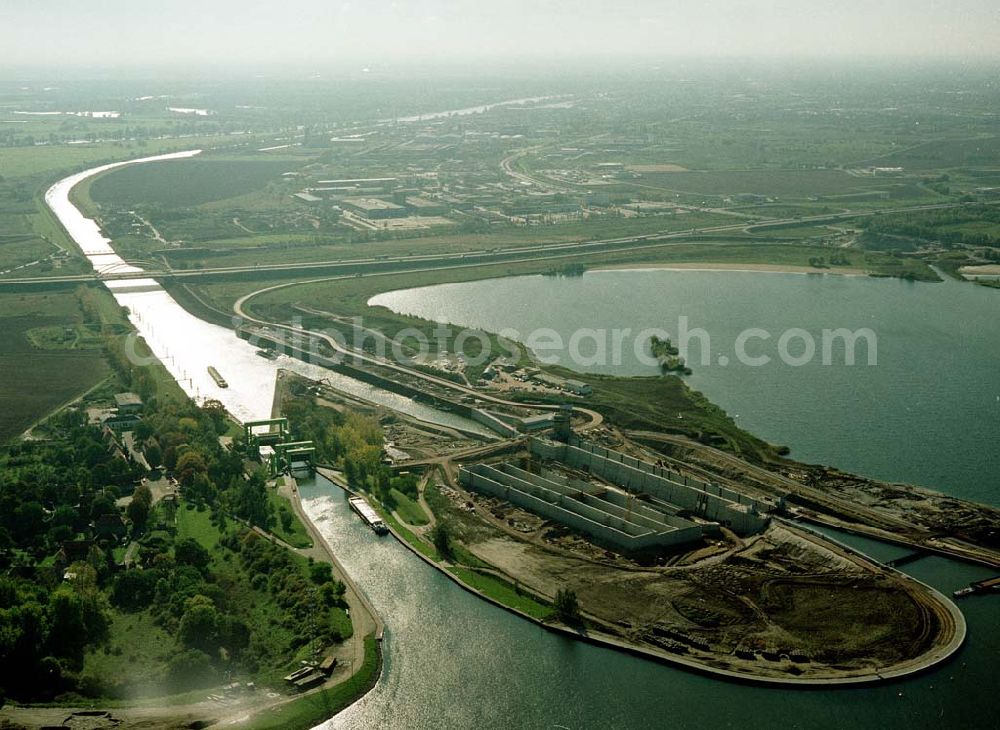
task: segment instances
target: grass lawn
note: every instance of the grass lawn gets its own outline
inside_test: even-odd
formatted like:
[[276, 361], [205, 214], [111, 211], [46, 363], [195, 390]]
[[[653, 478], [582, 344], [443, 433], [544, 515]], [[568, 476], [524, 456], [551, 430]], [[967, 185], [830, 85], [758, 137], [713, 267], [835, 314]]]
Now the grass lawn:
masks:
[[[305, 527], [294, 511], [288, 499], [281, 495], [278, 490], [269, 488], [267, 492], [269, 501], [273, 507], [276, 520], [271, 531], [287, 543], [297, 548], [308, 548], [314, 544]], [[289, 525], [288, 529], [284, 528], [285, 522]], [[288, 517], [282, 518], [283, 514], [287, 513]]]
[[177, 648], [176, 639], [155, 623], [149, 610], [132, 613], [111, 612], [110, 641], [108, 646], [86, 654], [82, 676], [92, 678], [100, 687], [103, 695], [114, 698], [162, 696], [167, 663]]
[[453, 567], [448, 570], [466, 584], [502, 604], [521, 611], [539, 620], [543, 620], [551, 614], [552, 610], [549, 606], [522, 592], [518, 592], [514, 586], [507, 582], [493, 576], [482, 574], [470, 569], [458, 567]]
[[417, 526], [422, 526], [428, 524], [429, 520], [424, 510], [419, 503], [397, 489], [394, 488], [389, 491], [396, 503], [396, 512], [406, 523]]
[[217, 545], [220, 535], [218, 527], [211, 522], [211, 512], [206, 509], [200, 512], [191, 502], [185, 502], [180, 505], [176, 512], [177, 526], [177, 539], [191, 538], [211, 552]]
[[423, 540], [407, 528], [401, 523], [391, 514], [385, 510], [381, 504], [372, 498], [369, 502], [382, 518], [389, 525], [410, 545], [423, 555], [436, 562], [440, 562], [443, 559], [434, 546]]

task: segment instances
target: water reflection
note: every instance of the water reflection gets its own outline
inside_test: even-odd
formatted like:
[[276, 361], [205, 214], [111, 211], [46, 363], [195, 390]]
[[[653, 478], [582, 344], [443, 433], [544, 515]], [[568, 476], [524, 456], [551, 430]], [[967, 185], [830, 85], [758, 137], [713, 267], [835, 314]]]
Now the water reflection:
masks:
[[[385, 671], [378, 685], [363, 699], [320, 727], [332, 729], [405, 728], [416, 730], [447, 728], [726, 728], [885, 728], [996, 727], [1000, 718], [991, 683], [1000, 653], [1000, 636], [995, 630], [995, 602], [988, 597], [962, 602], [971, 637], [956, 659], [923, 676], [896, 683], [863, 689], [791, 690], [751, 687], [702, 676], [555, 636], [463, 591], [391, 538], [378, 538], [351, 513], [341, 490], [319, 476], [315, 482], [299, 483], [305, 510], [386, 622]], [[991, 571], [941, 558], [927, 558], [907, 565], [907, 572], [944, 592], [989, 575]], [[838, 539], [867, 551], [876, 550], [870, 541], [839, 533]]]
[[[470, 420], [417, 403], [398, 395], [286, 356], [272, 361], [256, 356], [256, 347], [236, 336], [235, 332], [199, 319], [185, 310], [154, 279], [139, 278], [105, 282], [119, 303], [128, 308], [131, 322], [153, 352], [188, 395], [200, 402], [209, 399], [219, 400], [240, 421], [271, 417], [277, 370], [282, 367], [314, 380], [323, 380], [333, 387], [361, 399], [391, 408], [425, 421], [482, 433], [484, 429]], [[46, 193], [44, 200], [98, 271], [138, 273], [143, 270], [121, 259], [94, 220], [85, 216], [70, 200], [70, 192], [75, 185], [92, 176], [126, 165], [189, 158], [199, 154], [199, 149], [104, 165], [72, 175], [56, 183]], [[216, 367], [228, 383], [229, 388], [219, 388], [208, 372], [209, 366]]]

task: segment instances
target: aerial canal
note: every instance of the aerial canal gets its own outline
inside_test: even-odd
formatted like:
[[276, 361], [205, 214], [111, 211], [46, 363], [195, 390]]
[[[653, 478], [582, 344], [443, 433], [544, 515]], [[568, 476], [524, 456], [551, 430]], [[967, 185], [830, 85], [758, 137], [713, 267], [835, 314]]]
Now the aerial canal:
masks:
[[[327, 382], [330, 386], [363, 400], [388, 407], [424, 421], [488, 434], [480, 425], [454, 414], [443, 412], [405, 397], [284, 355], [270, 361], [259, 357], [254, 346], [237, 336], [234, 331], [200, 320], [182, 307], [153, 279], [130, 279], [105, 282], [119, 304], [128, 308], [130, 320], [152, 351], [189, 395], [200, 402], [209, 399], [218, 400], [241, 421], [270, 417], [277, 369], [284, 368], [313, 379]], [[85, 179], [118, 167], [191, 157], [198, 154], [198, 150], [169, 154], [97, 167], [68, 177], [53, 185], [45, 194], [46, 203], [98, 272], [114, 273], [137, 272], [142, 270], [126, 262], [117, 254], [94, 220], [86, 217], [70, 200], [70, 190]], [[214, 368], [227, 386], [222, 387], [209, 368]]]
[[[853, 689], [793, 691], [751, 687], [708, 678], [616, 652], [557, 637], [467, 593], [391, 539], [378, 537], [349, 510], [344, 493], [321, 477], [300, 485], [305, 507], [341, 561], [386, 622], [385, 668], [381, 681], [368, 695], [324, 725], [333, 728], [403, 727], [408, 728], [657, 728], [832, 728], [880, 726], [886, 728], [990, 727], [1000, 724], [993, 682], [1000, 650], [1000, 636], [995, 627], [995, 606], [990, 599], [975, 598], [962, 602], [971, 637], [954, 660], [920, 677], [876, 687]], [[130, 310], [133, 323], [189, 394], [220, 399], [239, 418], [259, 417], [270, 413], [275, 367], [309, 368], [295, 361], [274, 363], [257, 357], [252, 346], [236, 337], [232, 331], [202, 322], [187, 313], [151, 280], [112, 286], [117, 300]], [[70, 188], [102, 167], [61, 181], [45, 197], [64, 225], [97, 266], [122, 266], [95, 224], [82, 216], [68, 200]], [[908, 564], [905, 571], [946, 593], [988, 575], [989, 571], [941, 558], [927, 558]], [[819, 431], [830, 425], [822, 408], [799, 415], [799, 425]], [[553, 317], [574, 309], [565, 290], [557, 298], [547, 297]], [[864, 541], [864, 551], [889, 560], [896, 548]], [[218, 390], [206, 370], [216, 364], [231, 386]], [[947, 393], [934, 399], [940, 409], [961, 408]], [[507, 312], [509, 325], [524, 327], [526, 312]], [[779, 304], [786, 287], [777, 282], [765, 292]], [[621, 312], [638, 312], [635, 293], [621, 304]], [[826, 398], [820, 382], [810, 402]], [[730, 312], [746, 302], [731, 296]], [[801, 457], [801, 442], [785, 438]], [[745, 425], [756, 426], [746, 405]], [[840, 285], [828, 276], [820, 284]], [[933, 469], [921, 482], [933, 483]], [[405, 398], [400, 408], [417, 407]], [[781, 404], [772, 392], [769, 405]], [[816, 460], [825, 457], [817, 443]]]

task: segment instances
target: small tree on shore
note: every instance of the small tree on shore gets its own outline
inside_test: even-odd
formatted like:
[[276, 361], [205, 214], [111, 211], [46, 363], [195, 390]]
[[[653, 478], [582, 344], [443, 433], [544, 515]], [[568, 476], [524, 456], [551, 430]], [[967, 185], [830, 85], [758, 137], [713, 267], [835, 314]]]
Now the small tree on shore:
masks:
[[555, 615], [559, 620], [568, 625], [575, 626], [582, 623], [578, 601], [575, 592], [569, 589], [561, 589], [557, 591], [553, 605]]
[[445, 558], [450, 559], [453, 555], [451, 544], [451, 538], [449, 529], [444, 523], [440, 523], [434, 529], [432, 535], [433, 543], [438, 552]]

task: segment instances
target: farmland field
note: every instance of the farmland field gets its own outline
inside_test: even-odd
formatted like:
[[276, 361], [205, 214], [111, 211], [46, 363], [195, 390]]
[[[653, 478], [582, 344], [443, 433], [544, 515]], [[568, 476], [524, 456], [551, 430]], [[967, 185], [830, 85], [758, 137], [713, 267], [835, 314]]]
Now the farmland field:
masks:
[[913, 146], [872, 159], [869, 163], [884, 166], [901, 166], [912, 169], [931, 170], [969, 166], [1000, 165], [1000, 137], [990, 136], [980, 138], [931, 141]]
[[201, 159], [195, 158], [166, 161], [120, 169], [96, 179], [90, 186], [89, 192], [91, 199], [100, 204], [133, 205], [150, 205], [170, 208], [195, 206], [210, 202], [242, 195], [257, 190], [294, 167], [295, 163], [282, 160], [265, 160]]
[[[6, 235], [0, 234], [0, 273], [36, 260], [54, 249], [39, 238], [29, 235]], [[0, 218], [0, 224], [6, 223], [4, 219]]]
[[4, 335], [0, 349], [0, 371], [4, 376], [0, 381], [0, 401], [6, 405], [0, 414], [0, 443], [15, 437], [58, 406], [95, 385], [110, 372], [100, 349], [59, 349], [34, 347], [28, 336], [30, 331], [67, 325], [81, 320], [78, 301], [72, 291], [42, 294], [0, 294], [0, 330]]
[[171, 139], [152, 140], [147, 143], [101, 143], [74, 145], [48, 145], [0, 148], [0, 170], [5, 178], [22, 178], [39, 175], [53, 177], [62, 172], [68, 173], [101, 163], [148, 156], [184, 149], [196, 149], [200, 147], [226, 140], [222, 136], [205, 136]]
[[808, 196], [837, 195], [889, 189], [899, 182], [885, 178], [865, 178], [852, 176], [841, 170], [738, 170], [732, 171], [682, 172], [647, 173], [643, 175], [639, 183], [677, 191], [710, 195], [721, 195], [751, 193], [759, 195], [804, 198]]

